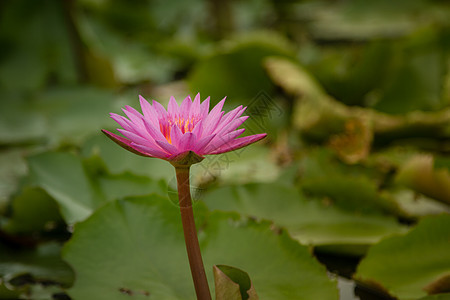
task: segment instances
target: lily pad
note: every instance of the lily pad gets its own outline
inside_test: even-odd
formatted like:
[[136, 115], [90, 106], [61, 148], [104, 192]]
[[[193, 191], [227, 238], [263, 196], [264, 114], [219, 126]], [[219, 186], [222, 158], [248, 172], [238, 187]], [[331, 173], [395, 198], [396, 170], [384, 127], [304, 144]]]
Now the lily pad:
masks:
[[[258, 145], [253, 145], [252, 147], [244, 148], [219, 155], [212, 155], [208, 156], [200, 163], [192, 166], [193, 183], [202, 183], [211, 181], [217, 178], [221, 183], [237, 183], [260, 182], [269, 182], [275, 180], [278, 176], [280, 172], [279, 166], [270, 158], [270, 150], [266, 147]], [[262, 165], [261, 161], [265, 161]]]
[[6, 231], [13, 234], [32, 233], [49, 230], [55, 227], [59, 223], [63, 223], [59, 213], [57, 205], [53, 199], [43, 190], [39, 188], [25, 187], [20, 194], [13, 198], [11, 207], [12, 211], [12, 215], [2, 227]]
[[[196, 299], [187, 259], [178, 208], [172, 205], [168, 199], [156, 195], [112, 202], [97, 211], [84, 222], [76, 225], [74, 235], [64, 248], [63, 257], [75, 269], [77, 276], [74, 286], [68, 290], [69, 295], [75, 299], [93, 298], [98, 299], [129, 299], [130, 295], [144, 299]], [[294, 241], [283, 231], [276, 233], [271, 230], [270, 224], [244, 220], [239, 221], [236, 214], [214, 213], [207, 216], [197, 214], [197, 226], [201, 228], [199, 238], [209, 283], [213, 282], [212, 266], [216, 264], [232, 265], [247, 271], [260, 297], [266, 299], [337, 299], [338, 295], [335, 283], [327, 278], [325, 268], [313, 259], [307, 247], [302, 246]], [[200, 212], [197, 204], [196, 213]], [[212, 293], [215, 287], [211, 286]]]
[[82, 151], [83, 157], [90, 157], [93, 155], [97, 155], [102, 159], [111, 174], [117, 174], [125, 172], [131, 172], [137, 175], [142, 175], [157, 179], [164, 179], [169, 180], [175, 177], [175, 174], [172, 166], [165, 161], [158, 159], [153, 159], [130, 154], [129, 152], [117, 146], [103, 134], [100, 133], [88, 139], [83, 146]]
[[61, 246], [55, 243], [48, 243], [39, 246], [37, 249], [24, 249], [20, 250], [14, 249], [10, 249], [4, 246], [0, 248], [2, 254], [0, 258], [0, 276], [7, 286], [13, 288], [20, 287], [28, 284], [45, 283], [48, 285], [55, 285], [61, 287], [67, 287], [71, 285], [74, 278], [74, 274], [71, 268], [60, 258]]
[[28, 159], [29, 163], [30, 173], [32, 183], [42, 188], [58, 202], [63, 217], [67, 223], [71, 224], [84, 219], [90, 215], [95, 208], [105, 201], [99, 194], [95, 192], [80, 159], [74, 155], [67, 153], [48, 152], [33, 156]]
[[153, 193], [157, 193], [163, 195], [167, 194], [167, 185], [162, 181], [157, 181], [145, 176], [135, 175], [129, 172], [125, 172], [118, 174], [110, 174], [101, 160], [97, 155], [83, 161], [80, 157], [72, 154], [60, 152], [47, 152], [33, 156], [29, 158], [29, 164], [31, 180], [31, 184], [38, 186], [45, 190], [58, 204], [62, 215], [67, 224], [72, 224], [84, 220], [96, 210], [100, 206], [109, 201], [128, 196], [145, 195]]
[[428, 295], [446, 292], [450, 290], [449, 278], [450, 270], [450, 214], [442, 214], [442, 215], [423, 218], [416, 227], [404, 236], [395, 236], [387, 238], [371, 248], [365, 258], [361, 262], [354, 277], [365, 284], [383, 289], [399, 299], [415, 299]]
[[297, 188], [276, 183], [270, 184], [249, 184], [238, 186], [229, 186], [216, 189], [205, 195], [204, 201], [210, 209], [224, 211], [234, 211], [244, 215], [273, 221], [277, 225], [286, 228], [292, 237], [302, 243], [315, 246], [320, 246], [324, 251], [339, 252], [358, 255], [363, 254], [368, 246], [377, 242], [386, 236], [404, 231], [403, 226], [399, 225], [394, 218], [381, 215], [371, 214], [367, 215], [346, 211], [319, 201], [315, 199], [307, 199]]
[[[270, 94], [274, 90], [274, 86], [265, 72], [263, 68], [262, 62], [265, 57], [275, 55], [279, 55], [285, 57], [293, 57], [293, 52], [292, 47], [286, 39], [280, 35], [272, 32], [261, 32], [248, 35], [243, 37], [236, 37], [231, 41], [225, 43], [217, 48], [216, 52], [196, 64], [189, 76], [188, 81], [192, 91], [197, 92], [199, 89], [204, 94], [211, 96], [212, 99], [220, 99], [226, 96], [232, 101], [237, 101], [240, 105], [239, 101], [253, 99], [262, 90]], [[245, 81], [245, 85], [241, 84]]]
[[450, 204], [450, 172], [446, 167], [436, 168], [434, 162], [434, 157], [431, 155], [418, 155], [413, 157], [401, 167], [397, 175], [397, 181], [418, 192], [447, 204]]

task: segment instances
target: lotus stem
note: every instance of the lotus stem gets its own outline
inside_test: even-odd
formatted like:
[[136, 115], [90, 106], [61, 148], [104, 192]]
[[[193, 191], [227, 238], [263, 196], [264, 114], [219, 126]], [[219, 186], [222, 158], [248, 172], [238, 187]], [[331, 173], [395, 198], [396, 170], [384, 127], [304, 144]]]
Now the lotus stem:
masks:
[[192, 276], [197, 297], [198, 300], [211, 300], [211, 296], [207, 279], [202, 259], [195, 223], [190, 192], [189, 173], [190, 166], [175, 166], [176, 172], [178, 190], [178, 194], [181, 217], [185, 240], [186, 248], [190, 266]]

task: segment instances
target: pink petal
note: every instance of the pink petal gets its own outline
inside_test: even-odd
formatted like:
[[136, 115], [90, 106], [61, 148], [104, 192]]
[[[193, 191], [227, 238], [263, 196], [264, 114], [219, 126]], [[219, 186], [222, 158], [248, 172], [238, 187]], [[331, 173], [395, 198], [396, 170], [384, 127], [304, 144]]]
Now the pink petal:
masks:
[[245, 117], [241, 117], [232, 121], [227, 124], [222, 128], [220, 129], [221, 130], [217, 129], [213, 132], [218, 135], [224, 135], [228, 133], [237, 129], [243, 123], [250, 117], [247, 116], [243, 116]]
[[155, 140], [164, 140], [165, 138], [165, 137], [159, 128], [155, 128], [150, 122], [145, 119], [144, 118], [143, 122], [147, 133]]
[[179, 144], [181, 139], [183, 135], [183, 134], [180, 129], [175, 123], [171, 128], [170, 137], [172, 145], [173, 145], [177, 148], [180, 148]]
[[169, 101], [168, 106], [167, 112], [169, 116], [175, 116], [179, 115], [179, 111], [180, 112], [178, 104], [173, 96], [171, 96]]
[[[125, 108], [124, 112], [126, 113], [128, 112], [127, 116], [131, 115], [137, 117], [135, 118], [142, 119], [143, 117], [143, 115], [135, 109], [133, 107], [126, 105]], [[129, 117], [130, 119], [132, 118], [130, 117]]]
[[216, 135], [216, 136], [209, 144], [205, 149], [205, 153], [209, 154], [210, 153], [228, 144], [233, 142], [233, 140], [243, 133], [246, 130], [243, 128], [232, 132], [225, 135]]
[[145, 145], [151, 147], [158, 147], [153, 139], [147, 139], [140, 136], [132, 132], [122, 129], [116, 129], [132, 142], [138, 144]]
[[164, 107], [158, 102], [154, 100], [153, 99], [152, 105], [156, 112], [157, 112], [158, 116], [159, 119], [163, 119], [167, 118], [167, 113]]
[[157, 113], [154, 108], [150, 105], [150, 103], [141, 96], [139, 96], [140, 103], [141, 107], [144, 117], [144, 119], [148, 120], [153, 126], [159, 126], [158, 114]]
[[204, 124], [204, 134], [207, 135], [211, 134], [219, 123], [223, 114], [222, 110], [226, 97], [225, 97], [214, 107], [205, 119]]
[[120, 125], [126, 130], [130, 132], [132, 132], [146, 139], [153, 139], [151, 135], [149, 135], [149, 134], [143, 125], [144, 119], [136, 120], [136, 124], [126, 118], [119, 115], [112, 115], [111, 113], [111, 117]]
[[[203, 135], [209, 135], [215, 132], [217, 127], [220, 122], [224, 112], [220, 112], [220, 114], [219, 115], [214, 117], [215, 118], [208, 118], [204, 121], [203, 130]], [[208, 117], [211, 116], [210, 114]]]
[[195, 126], [191, 132], [194, 133], [199, 139], [202, 135], [203, 131], [203, 125], [202, 127], [203, 120], [199, 120], [199, 121]]
[[205, 119], [208, 116], [210, 103], [210, 97], [207, 97], [201, 104], [200, 109], [201, 119]]
[[196, 143], [195, 148], [193, 151], [202, 155], [205, 153], [204, 149], [211, 141], [211, 140], [217, 135], [213, 134], [202, 138]]
[[180, 115], [184, 117], [185, 119], [189, 119], [191, 106], [192, 106], [192, 101], [190, 95], [183, 100], [183, 101], [180, 107]]
[[109, 138], [120, 146], [129, 151], [138, 155], [149, 157], [154, 157], [144, 152], [143, 152], [139, 149], [135, 147], [137, 146], [132, 145], [132, 142], [128, 140], [127, 139], [117, 135], [106, 130], [102, 130], [103, 133]]
[[163, 140], [157, 140], [155, 141], [163, 150], [167, 152], [171, 155], [177, 154], [178, 153], [178, 149], [176, 147], [169, 143], [165, 139]]
[[200, 93], [198, 93], [195, 97], [193, 103], [191, 107], [189, 118], [190, 119], [195, 116], [197, 116], [201, 114], [200, 106], [201, 108], [200, 101]]
[[127, 107], [131, 109], [122, 109], [123, 111], [133, 124], [133, 127], [136, 129], [144, 129], [143, 118], [144, 117], [137, 112], [138, 111], [133, 112], [131, 107]]
[[231, 122], [234, 120], [239, 118], [243, 113], [246, 109], [246, 107], [245, 107], [240, 106], [235, 109], [224, 115], [220, 122], [217, 126], [216, 130], [219, 131], [226, 126]]
[[148, 147], [143, 145], [132, 143], [132, 147], [133, 146], [141, 151], [150, 155], [153, 157], [160, 158], [164, 159], [170, 156], [170, 154], [161, 150], [158, 148]]
[[192, 150], [196, 139], [196, 137], [193, 133], [189, 132], [186, 132], [181, 138], [179, 142], [179, 149], [180, 153]]
[[268, 135], [265, 133], [259, 134], [238, 138], [223, 146], [207, 154], [219, 154], [231, 151], [233, 151], [251, 144], [256, 142], [262, 139]]
[[129, 120], [124, 117], [114, 113], [110, 113], [111, 118], [115, 121], [123, 128], [126, 130], [130, 131], [135, 132], [135, 129], [133, 125], [130, 120]]

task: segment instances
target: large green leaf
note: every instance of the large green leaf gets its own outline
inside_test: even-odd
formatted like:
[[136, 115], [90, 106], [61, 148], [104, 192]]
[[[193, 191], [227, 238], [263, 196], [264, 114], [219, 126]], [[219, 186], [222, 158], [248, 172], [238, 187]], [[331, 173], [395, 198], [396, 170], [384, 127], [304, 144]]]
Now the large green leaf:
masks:
[[448, 292], [450, 288], [449, 280], [450, 268], [450, 214], [442, 214], [442, 215], [424, 218], [417, 226], [406, 235], [387, 238], [371, 248], [358, 267], [355, 278], [365, 284], [385, 289], [392, 295], [401, 299], [416, 299], [430, 293]]
[[41, 187], [58, 202], [62, 215], [67, 223], [72, 223], [83, 220], [91, 214], [93, 210], [101, 204], [105, 200], [97, 193], [96, 193], [79, 158], [72, 154], [66, 153], [47, 152], [33, 156], [29, 158], [29, 163], [31, 179], [33, 183]]
[[61, 246], [55, 243], [48, 243], [41, 245], [35, 249], [11, 249], [0, 245], [0, 277], [10, 290], [19, 289], [20, 292], [22, 288], [28, 289], [30, 284], [40, 284], [50, 286], [56, 286], [61, 293], [61, 286], [65, 288], [69, 287], [72, 283], [74, 279], [74, 273], [67, 263], [60, 258]]
[[99, 132], [98, 135], [93, 136], [84, 143], [82, 150], [82, 155], [85, 157], [89, 157], [93, 155], [97, 155], [102, 159], [109, 171], [113, 174], [119, 174], [125, 172], [131, 172], [137, 175], [144, 175], [152, 178], [169, 180], [175, 178], [175, 174], [172, 166], [164, 160], [153, 158], [148, 158], [135, 155], [118, 146], [105, 136]]
[[228, 42], [223, 46], [218, 47], [216, 52], [199, 62], [193, 69], [189, 76], [188, 81], [190, 87], [193, 92], [201, 91], [203, 94], [210, 95], [213, 100], [220, 99], [226, 96], [232, 101], [250, 100], [256, 97], [262, 90], [270, 94], [274, 89], [273, 85], [263, 69], [262, 62], [265, 57], [274, 55], [287, 56], [294, 56], [290, 45], [283, 37], [274, 33], [265, 33], [253, 34], [244, 37], [234, 38], [232, 42]]
[[26, 149], [5, 149], [4, 151], [0, 151], [0, 166], [1, 164], [0, 173], [0, 211], [4, 210], [9, 200], [9, 198], [16, 190], [19, 184], [20, 177], [26, 174], [27, 169], [25, 160], [23, 157], [26, 152]]
[[322, 246], [324, 250], [336, 252], [344, 252], [350, 254], [360, 254], [367, 246], [377, 242], [382, 238], [393, 233], [397, 233], [405, 230], [393, 218], [374, 214], [365, 215], [342, 210], [319, 201], [307, 198], [299, 192], [297, 188], [276, 183], [270, 184], [248, 184], [240, 186], [231, 186], [216, 189], [206, 194], [204, 200], [210, 209], [226, 211], [234, 211], [241, 214], [263, 219], [272, 220], [276, 225], [285, 227], [292, 237], [305, 244], [311, 244], [317, 246]]
[[6, 223], [2, 227], [2, 229], [10, 233], [16, 234], [25, 233], [36, 233], [42, 231], [48, 231], [54, 228], [58, 223], [62, 222], [56, 203], [46, 192], [39, 188], [25, 187], [20, 193], [14, 197], [11, 204], [12, 214]]
[[45, 116], [47, 123], [47, 138], [52, 142], [78, 143], [82, 141], [90, 134], [98, 131], [103, 127], [109, 126], [114, 123], [107, 115], [116, 109], [116, 99], [110, 91], [85, 86], [72, 88], [56, 88], [50, 89], [40, 95], [34, 103], [35, 109]]
[[[252, 145], [252, 147], [243, 148], [230, 152], [219, 155], [209, 155], [201, 162], [192, 166], [191, 170], [194, 184], [207, 182], [218, 178], [222, 183], [236, 183], [259, 182], [269, 182], [275, 180], [279, 175], [280, 169], [270, 156], [270, 151], [267, 147], [256, 145]], [[262, 160], [266, 163], [261, 163]]]
[[93, 211], [106, 202], [127, 196], [144, 195], [152, 193], [156, 193], [164, 195], [167, 193], [167, 188], [163, 181], [156, 181], [144, 176], [135, 175], [129, 172], [123, 172], [119, 174], [110, 174], [99, 157], [95, 155], [83, 161], [77, 156], [72, 154], [60, 152], [47, 152], [29, 157], [29, 163], [31, 179], [31, 183], [42, 188], [55, 199], [59, 206], [63, 217], [66, 222], [70, 224], [83, 220], [89, 216]]
[[450, 130], [450, 110], [447, 106], [438, 111], [428, 112], [415, 111], [402, 115], [390, 115], [366, 108], [346, 106], [327, 95], [314, 78], [301, 66], [289, 60], [277, 58], [268, 58], [265, 63], [269, 76], [287, 92], [298, 98], [293, 110], [293, 126], [301, 131], [305, 137], [323, 142], [329, 140], [333, 134], [342, 134], [349, 119], [357, 118], [371, 124], [375, 143], [381, 144], [402, 138], [422, 138], [426, 140], [436, 139], [436, 142], [448, 138]]
[[30, 3], [26, 1], [21, 0], [17, 1], [6, 1], [2, 9], [0, 19], [0, 40], [2, 40], [2, 59], [0, 63], [0, 87], [11, 90], [19, 90], [38, 89], [45, 85], [50, 78], [55, 82], [70, 84], [75, 82], [77, 78], [77, 71], [75, 52], [72, 42], [73, 34], [70, 33], [69, 24], [70, 20], [64, 18], [67, 7], [63, 2], [51, 0], [40, 3]]
[[44, 137], [47, 129], [45, 118], [30, 105], [29, 99], [28, 99], [17, 93], [8, 92], [0, 92], [0, 144], [3, 145], [19, 144], [35, 142]]
[[[64, 259], [70, 263], [77, 273], [77, 278], [74, 285], [67, 293], [75, 299], [93, 298], [98, 299], [128, 299], [132, 295], [137, 298], [170, 299], [195, 299], [195, 295], [186, 254], [178, 208], [166, 198], [152, 196], [112, 202], [100, 209], [84, 222], [76, 225], [73, 237], [66, 245], [63, 254]], [[237, 215], [214, 213], [204, 218], [199, 210], [202, 206], [196, 205], [197, 225], [201, 229], [199, 237], [209, 282], [214, 293], [212, 265], [219, 264], [231, 265], [246, 271], [249, 275], [260, 298], [265, 299], [337, 299], [337, 291], [334, 283], [327, 278], [325, 269], [312, 258], [308, 248], [300, 245], [291, 239], [286, 232], [273, 232], [269, 223], [256, 223], [250, 220], [236, 220]]]

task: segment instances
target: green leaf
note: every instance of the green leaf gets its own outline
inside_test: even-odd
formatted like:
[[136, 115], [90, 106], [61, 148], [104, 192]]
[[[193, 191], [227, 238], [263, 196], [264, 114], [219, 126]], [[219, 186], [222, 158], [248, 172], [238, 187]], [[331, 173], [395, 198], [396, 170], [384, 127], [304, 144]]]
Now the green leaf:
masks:
[[4, 53], [6, 59], [2, 59], [0, 66], [0, 86], [10, 90], [35, 90], [44, 86], [50, 78], [58, 83], [69, 84], [74, 83], [77, 78], [77, 70], [75, 52], [73, 45], [72, 36], [65, 15], [66, 8], [62, 2], [56, 1], [49, 1], [31, 4], [26, 1], [21, 0], [5, 3], [1, 12], [0, 39], [6, 43], [1, 47], [11, 50]]
[[232, 101], [238, 102], [244, 100], [250, 100], [257, 96], [262, 90], [270, 94], [275, 89], [269, 78], [264, 71], [262, 63], [264, 58], [268, 56], [278, 55], [283, 56], [292, 56], [291, 46], [283, 37], [274, 33], [263, 32], [243, 37], [235, 38], [224, 46], [219, 46], [216, 52], [196, 64], [189, 76], [188, 81], [190, 88], [193, 92], [201, 91], [202, 93], [211, 96], [212, 100], [221, 99], [226, 96]]
[[95, 192], [80, 159], [74, 155], [67, 153], [48, 152], [33, 156], [28, 159], [31, 179], [32, 183], [42, 188], [58, 202], [63, 217], [66, 222], [70, 224], [80, 221], [88, 217], [97, 206], [106, 201]]
[[433, 198], [446, 204], [450, 204], [450, 171], [446, 168], [434, 168], [434, 157], [430, 155], [421, 154], [423, 155], [417, 155], [411, 158], [405, 163], [401, 167], [396, 177], [397, 182], [406, 186], [429, 197]]
[[266, 147], [258, 145], [252, 145], [252, 147], [243, 148], [230, 152], [219, 155], [212, 155], [206, 156], [204, 160], [200, 163], [193, 165], [191, 169], [194, 183], [199, 183], [208, 182], [217, 179], [224, 183], [237, 183], [260, 182], [269, 182], [275, 180], [278, 176], [280, 172], [280, 167], [270, 158], [270, 150]]
[[35, 233], [41, 231], [46, 231], [50, 230], [62, 221], [58, 208], [54, 200], [46, 192], [39, 188], [25, 187], [12, 201], [12, 215], [4, 225], [2, 226], [5, 231], [15, 234], [26, 233]]
[[31, 106], [29, 99], [28, 99], [17, 93], [13, 93], [1, 92], [0, 97], [0, 144], [3, 145], [20, 144], [32, 142], [35, 142], [44, 137], [47, 129], [46, 121], [44, 117]]
[[450, 131], [450, 109], [447, 107], [435, 112], [427, 112], [415, 111], [402, 115], [393, 116], [378, 112], [372, 109], [346, 106], [327, 95], [313, 77], [301, 66], [289, 60], [280, 58], [270, 58], [265, 63], [269, 76], [287, 92], [297, 98], [293, 111], [293, 128], [300, 130], [303, 136], [317, 141], [324, 142], [329, 140], [330, 136], [344, 132], [346, 122], [355, 116], [372, 124], [374, 139], [374, 143], [383, 144], [401, 138], [423, 138], [427, 140], [436, 139], [436, 142], [449, 137]]
[[48, 282], [49, 285], [59, 285], [65, 287], [70, 286], [74, 279], [74, 273], [66, 262], [62, 261], [60, 256], [61, 246], [55, 243], [41, 244], [36, 250], [24, 250], [10, 249], [3, 246], [0, 247], [2, 254], [0, 257], [0, 275], [5, 283], [14, 287], [19, 287], [22, 285]]
[[381, 287], [386, 290], [392, 295], [401, 299], [416, 299], [430, 293], [448, 292], [450, 288], [449, 280], [450, 266], [449, 238], [450, 234], [450, 214], [443, 214], [438, 216], [426, 217], [420, 221], [417, 226], [404, 236], [396, 236], [388, 238], [370, 248], [368, 254], [361, 262], [354, 277], [365, 284], [371, 285], [375, 287]]
[[285, 227], [292, 237], [304, 244], [319, 246], [325, 251], [338, 252], [344, 252], [348, 254], [362, 254], [368, 246], [377, 242], [385, 236], [404, 231], [403, 227], [396, 222], [394, 218], [373, 214], [366, 215], [345, 211], [317, 200], [309, 199], [299, 192], [297, 188], [276, 183], [269, 184], [248, 184], [240, 186], [232, 186], [215, 189], [205, 195], [204, 201], [210, 209], [224, 211], [233, 211], [244, 215], [273, 221], [277, 226]]
[[46, 133], [50, 142], [57, 143], [62, 141], [70, 144], [79, 143], [85, 139], [91, 134], [97, 132], [102, 128], [107, 127], [114, 123], [109, 117], [109, 113], [115, 109], [117, 100], [110, 91], [89, 87], [75, 87], [71, 88], [56, 88], [50, 89], [39, 95], [35, 103], [36, 110], [40, 111], [45, 117], [48, 123], [48, 127]]
[[399, 190], [390, 191], [390, 194], [397, 205], [402, 215], [411, 218], [415, 218], [424, 216], [429, 215], [434, 215], [444, 213], [450, 213], [450, 206], [427, 197], [420, 194], [412, 190], [408, 189], [397, 189]]
[[16, 148], [4, 150], [0, 152], [0, 165], [2, 166], [0, 169], [0, 211], [4, 210], [9, 202], [10, 196], [17, 190], [19, 183], [21, 177], [25, 175], [27, 171], [26, 162], [23, 157], [25, 153], [26, 149]]
[[450, 293], [442, 293], [444, 294], [439, 294], [426, 296], [419, 299], [420, 300], [446, 300], [450, 299]]
[[[178, 208], [167, 199], [155, 195], [108, 203], [83, 222], [76, 225], [73, 237], [65, 246], [63, 257], [75, 270], [78, 275], [74, 285], [68, 292], [70, 296], [76, 299], [93, 298], [100, 299], [129, 299], [130, 295], [140, 298], [151, 297], [157, 299], [195, 299], [195, 295], [187, 259]], [[197, 218], [196, 223], [200, 229], [199, 238], [209, 283], [213, 282], [212, 265], [221, 264], [232, 265], [247, 271], [260, 297], [264, 299], [337, 299], [337, 291], [334, 283], [327, 278], [324, 267], [314, 260], [306, 247], [300, 245], [294, 241], [284, 232], [274, 233], [268, 223], [258, 223], [248, 220], [243, 222], [230, 215], [222, 213], [214, 213], [208, 216], [199, 215], [200, 205], [196, 205]]]
[[104, 136], [104, 134], [99, 133], [86, 141], [83, 146], [82, 151], [82, 155], [85, 157], [90, 157], [93, 155], [99, 156], [105, 164], [111, 174], [119, 174], [125, 172], [131, 172], [137, 175], [143, 175], [152, 178], [169, 180], [174, 178], [174, 171], [172, 166], [164, 160], [153, 158], [148, 158], [135, 155], [123, 149]]
[[64, 219], [69, 225], [86, 219], [94, 211], [104, 203], [110, 201], [127, 196], [135, 196], [156, 193], [163, 195], [167, 194], [167, 186], [162, 180], [156, 181], [145, 176], [135, 175], [129, 172], [125, 172], [118, 174], [110, 174], [99, 157], [95, 155], [82, 161], [80, 157], [72, 154], [60, 152], [48, 152], [29, 157], [29, 163], [31, 183], [40, 187], [55, 199], [59, 206]]
[[442, 87], [444, 83], [444, 75], [446, 71], [444, 62], [447, 60], [442, 49], [443, 42], [439, 32], [435, 28], [431, 27], [417, 32], [398, 48], [392, 59], [393, 62], [389, 72], [385, 75], [383, 89], [380, 96], [373, 107], [380, 111], [395, 114], [401, 114], [418, 110], [438, 110], [448, 106], [450, 102], [442, 96]]
[[164, 196], [167, 194], [167, 186], [163, 180], [156, 181], [147, 177], [134, 175], [131, 173], [125, 173], [117, 175], [105, 175], [101, 177], [97, 178], [101, 189], [103, 192], [107, 200], [109, 201], [122, 198], [127, 196], [144, 195], [155, 193]]
[[224, 265], [214, 265], [213, 269], [215, 284], [215, 288], [216, 300], [259, 300], [253, 285], [247, 273], [239, 269], [232, 267]]

